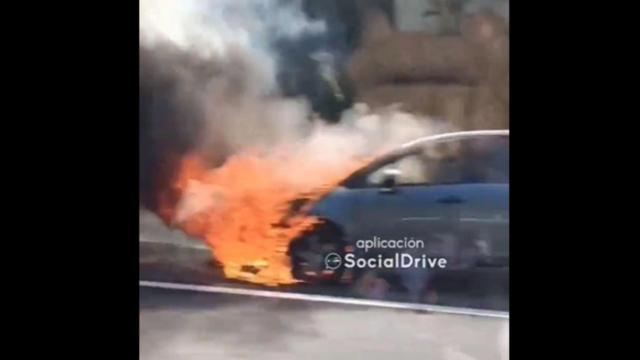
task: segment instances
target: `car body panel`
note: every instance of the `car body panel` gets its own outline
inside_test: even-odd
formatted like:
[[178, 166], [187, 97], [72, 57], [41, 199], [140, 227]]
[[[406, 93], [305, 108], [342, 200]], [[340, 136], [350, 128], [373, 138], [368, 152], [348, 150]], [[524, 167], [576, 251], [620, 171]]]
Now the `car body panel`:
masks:
[[[398, 185], [390, 189], [379, 186], [365, 186], [359, 177], [415, 151], [425, 144], [430, 143], [430, 139], [418, 140], [400, 147], [353, 174], [336, 189], [313, 207], [312, 214], [338, 225], [343, 230], [345, 243], [352, 246], [359, 240], [378, 238], [385, 239], [411, 238], [425, 240], [426, 246], [417, 253], [448, 258], [448, 270], [439, 272], [438, 286], [458, 298], [452, 302], [465, 306], [476, 306], [508, 310], [509, 256], [509, 230], [508, 131], [458, 132], [460, 138], [469, 139], [492, 136], [506, 137], [505, 150], [490, 158], [485, 167], [503, 166], [507, 172], [500, 182], [470, 182], [421, 185]], [[437, 142], [445, 142], [449, 139], [456, 139], [456, 134], [448, 135], [444, 134], [430, 138]], [[385, 251], [371, 251], [366, 255], [373, 256]], [[415, 281], [427, 281], [421, 278]]]

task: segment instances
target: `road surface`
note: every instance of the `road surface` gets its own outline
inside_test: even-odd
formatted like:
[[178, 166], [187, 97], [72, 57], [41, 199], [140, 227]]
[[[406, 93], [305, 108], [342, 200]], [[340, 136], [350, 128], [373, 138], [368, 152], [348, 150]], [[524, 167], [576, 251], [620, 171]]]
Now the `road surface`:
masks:
[[508, 320], [504, 319], [453, 315], [418, 313], [412, 311], [256, 297], [157, 289], [140, 287], [140, 358], [144, 360], [254, 359], [271, 360], [328, 359], [337, 360], [376, 359], [485, 360], [507, 359], [505, 343]]

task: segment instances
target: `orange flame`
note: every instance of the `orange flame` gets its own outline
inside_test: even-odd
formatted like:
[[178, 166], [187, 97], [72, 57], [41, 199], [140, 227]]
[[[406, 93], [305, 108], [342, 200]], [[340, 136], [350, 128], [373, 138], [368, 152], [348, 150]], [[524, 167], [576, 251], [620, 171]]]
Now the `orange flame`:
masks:
[[341, 180], [362, 164], [362, 161], [347, 161], [337, 162], [321, 161], [298, 154], [282, 151], [269, 153], [246, 152], [235, 155], [219, 168], [208, 169], [202, 156], [193, 154], [184, 158], [174, 188], [181, 198], [174, 208], [165, 208], [161, 214], [183, 229], [189, 235], [203, 239], [210, 247], [216, 259], [222, 264], [224, 273], [227, 278], [274, 286], [299, 282], [292, 276], [290, 258], [286, 253], [290, 242], [321, 221], [317, 218], [300, 213], [290, 215], [291, 201], [303, 198], [313, 204], [334, 189]]

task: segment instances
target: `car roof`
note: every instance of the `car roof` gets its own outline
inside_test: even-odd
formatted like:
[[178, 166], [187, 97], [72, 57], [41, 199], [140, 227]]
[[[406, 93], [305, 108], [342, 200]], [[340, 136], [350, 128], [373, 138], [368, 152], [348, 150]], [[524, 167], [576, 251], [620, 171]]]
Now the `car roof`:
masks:
[[461, 139], [496, 136], [509, 136], [509, 129], [498, 129], [496, 130], [480, 130], [464, 131], [444, 133], [423, 137], [400, 145], [399, 150], [405, 150], [414, 147], [421, 146], [427, 143], [435, 143]]
[[364, 166], [355, 171], [345, 178], [344, 182], [366, 171], [372, 167], [378, 166], [383, 163], [391, 161], [395, 158], [402, 156], [428, 143], [435, 143], [444, 142], [452, 140], [467, 139], [483, 137], [509, 137], [509, 129], [498, 129], [496, 130], [479, 130], [452, 132], [444, 133], [423, 137], [417, 139], [403, 144], [390, 151], [375, 157]]
[[481, 130], [463, 131], [443, 133], [422, 137], [403, 144], [380, 154], [370, 163], [375, 163], [386, 159], [404, 155], [428, 144], [435, 144], [454, 140], [469, 139], [476, 139], [486, 137], [509, 137], [509, 129], [497, 129], [495, 130]]

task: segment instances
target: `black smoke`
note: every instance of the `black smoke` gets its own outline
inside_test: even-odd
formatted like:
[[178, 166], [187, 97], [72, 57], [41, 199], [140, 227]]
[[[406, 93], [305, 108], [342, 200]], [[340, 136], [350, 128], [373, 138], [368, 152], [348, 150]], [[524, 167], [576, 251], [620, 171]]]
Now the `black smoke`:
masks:
[[151, 49], [140, 47], [139, 111], [139, 180], [140, 200], [143, 206], [152, 210], [157, 210], [160, 190], [168, 187], [180, 158], [195, 146], [203, 123], [202, 110], [197, 100], [189, 97], [185, 89], [184, 76], [194, 76], [200, 70], [187, 55], [169, 47]]
[[[139, 179], [140, 201], [145, 208], [157, 211], [159, 195], [170, 187], [180, 159], [197, 147], [205, 129], [206, 111], [201, 94], [206, 93], [212, 82], [224, 81], [225, 91], [231, 95], [244, 93], [243, 87], [252, 86], [241, 66], [224, 66], [203, 60], [186, 51], [167, 45], [145, 46], [141, 45], [140, 51], [139, 110]], [[324, 21], [327, 25], [327, 32], [296, 37], [273, 39], [273, 43], [267, 44], [274, 52], [278, 70], [276, 76], [278, 96], [307, 98], [314, 112], [327, 121], [338, 122], [341, 113], [352, 105], [353, 91], [345, 72], [347, 62], [352, 51], [358, 46], [361, 35], [362, 5], [356, 0], [337, 0], [315, 1], [306, 0], [301, 4], [305, 14], [311, 19]], [[333, 56], [337, 83], [344, 97], [337, 97], [334, 89], [320, 73], [320, 64], [312, 57], [319, 52], [329, 53]], [[221, 141], [215, 152], [218, 158], [211, 161], [222, 162], [230, 152]]]

